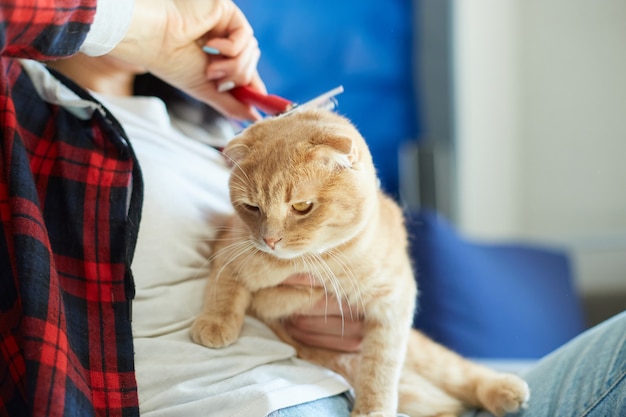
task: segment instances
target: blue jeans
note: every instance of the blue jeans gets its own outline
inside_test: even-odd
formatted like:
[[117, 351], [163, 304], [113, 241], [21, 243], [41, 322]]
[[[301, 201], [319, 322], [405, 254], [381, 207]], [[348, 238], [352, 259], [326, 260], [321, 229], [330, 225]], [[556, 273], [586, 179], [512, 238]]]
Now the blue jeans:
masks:
[[268, 415], [268, 417], [342, 417], [350, 415], [351, 402], [345, 394], [338, 395], [306, 403], [275, 411]]
[[521, 417], [558, 416], [595, 417], [626, 416], [626, 311], [584, 333], [543, 359], [523, 376], [530, 385], [531, 395], [528, 407], [515, 415]]
[[[523, 376], [530, 386], [531, 396], [528, 407], [514, 415], [519, 417], [626, 417], [626, 311], [583, 333], [541, 360]], [[276, 411], [269, 416], [274, 417], [316, 417], [320, 416], [339, 417], [348, 417], [350, 404], [344, 394]], [[483, 411], [473, 411], [463, 417], [486, 417], [491, 415]]]

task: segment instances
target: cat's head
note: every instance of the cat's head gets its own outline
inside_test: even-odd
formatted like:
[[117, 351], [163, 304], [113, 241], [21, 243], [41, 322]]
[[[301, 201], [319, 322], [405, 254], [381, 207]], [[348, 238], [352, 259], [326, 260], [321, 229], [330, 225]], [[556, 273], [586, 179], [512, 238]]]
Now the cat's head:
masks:
[[251, 240], [256, 247], [279, 258], [290, 259], [308, 253], [322, 253], [354, 238], [365, 226], [377, 206], [377, 179], [370, 152], [362, 136], [347, 119], [326, 110], [306, 110], [282, 117], [265, 120], [252, 125], [226, 147], [224, 153], [231, 162], [230, 197], [237, 214], [248, 227]]

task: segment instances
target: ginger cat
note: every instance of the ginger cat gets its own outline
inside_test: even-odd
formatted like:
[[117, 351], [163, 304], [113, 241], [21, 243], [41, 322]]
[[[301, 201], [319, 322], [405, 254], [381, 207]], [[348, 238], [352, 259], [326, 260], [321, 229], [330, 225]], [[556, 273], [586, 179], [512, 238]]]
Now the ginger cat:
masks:
[[[195, 342], [215, 349], [234, 343], [239, 335], [245, 314], [250, 314], [266, 322], [282, 339], [296, 347], [299, 356], [342, 374], [354, 387], [356, 397], [352, 416], [392, 417], [401, 412], [413, 417], [430, 416], [457, 416], [469, 407], [482, 407], [499, 416], [518, 410], [529, 397], [528, 385], [517, 376], [499, 373], [464, 359], [411, 328], [417, 291], [411, 263], [407, 250], [407, 236], [401, 209], [379, 189], [375, 169], [366, 143], [354, 126], [345, 118], [326, 110], [304, 110], [256, 123], [231, 142], [223, 152], [233, 165], [230, 183], [231, 200], [236, 212], [216, 240], [203, 310], [192, 326], [192, 337]], [[360, 353], [344, 353], [302, 346], [289, 337], [281, 326], [281, 319], [303, 312], [325, 296], [346, 300], [352, 308], [343, 314], [362, 314], [366, 331]], [[323, 283], [324, 288], [279, 286], [284, 279], [297, 273], [307, 273]]]

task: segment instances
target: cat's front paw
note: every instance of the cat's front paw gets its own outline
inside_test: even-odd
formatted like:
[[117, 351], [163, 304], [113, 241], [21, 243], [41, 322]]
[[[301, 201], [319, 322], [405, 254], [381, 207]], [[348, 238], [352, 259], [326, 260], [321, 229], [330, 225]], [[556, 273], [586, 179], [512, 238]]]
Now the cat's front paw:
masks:
[[530, 392], [527, 383], [516, 375], [510, 374], [501, 374], [497, 377], [483, 383], [478, 389], [478, 396], [484, 407], [496, 416], [502, 416], [508, 413], [515, 412], [525, 406], [530, 396]]
[[220, 348], [228, 346], [235, 342], [238, 338], [242, 326], [232, 321], [225, 320], [221, 317], [203, 316], [199, 316], [194, 322], [191, 328], [191, 337], [194, 342], [212, 348]]

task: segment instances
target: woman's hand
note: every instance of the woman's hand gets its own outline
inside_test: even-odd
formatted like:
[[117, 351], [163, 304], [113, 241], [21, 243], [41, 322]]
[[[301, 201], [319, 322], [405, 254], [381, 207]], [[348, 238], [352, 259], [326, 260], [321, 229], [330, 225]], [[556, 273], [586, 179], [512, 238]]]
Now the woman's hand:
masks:
[[[364, 330], [363, 316], [359, 315], [355, 308], [344, 303], [340, 306], [337, 300], [334, 296], [329, 295], [328, 299], [322, 299], [305, 314], [292, 317], [285, 324], [286, 331], [297, 341], [309, 346], [318, 347], [345, 352], [356, 352], [360, 351]], [[288, 278], [281, 285], [289, 285], [310, 287], [311, 285], [322, 286], [307, 274], [299, 274]]]
[[[227, 116], [245, 120], [256, 120], [261, 117], [254, 109], [241, 103], [228, 93], [218, 91], [218, 86], [230, 81], [237, 85], [251, 85], [258, 90], [266, 91], [256, 68], [260, 54], [257, 41], [249, 23], [239, 8], [230, 0], [136, 0], [132, 22], [124, 39], [111, 51], [111, 55], [133, 64], [142, 66], [155, 75], [199, 100], [208, 103]], [[212, 56], [201, 50], [205, 46], [209, 46], [219, 51], [219, 56]]]

